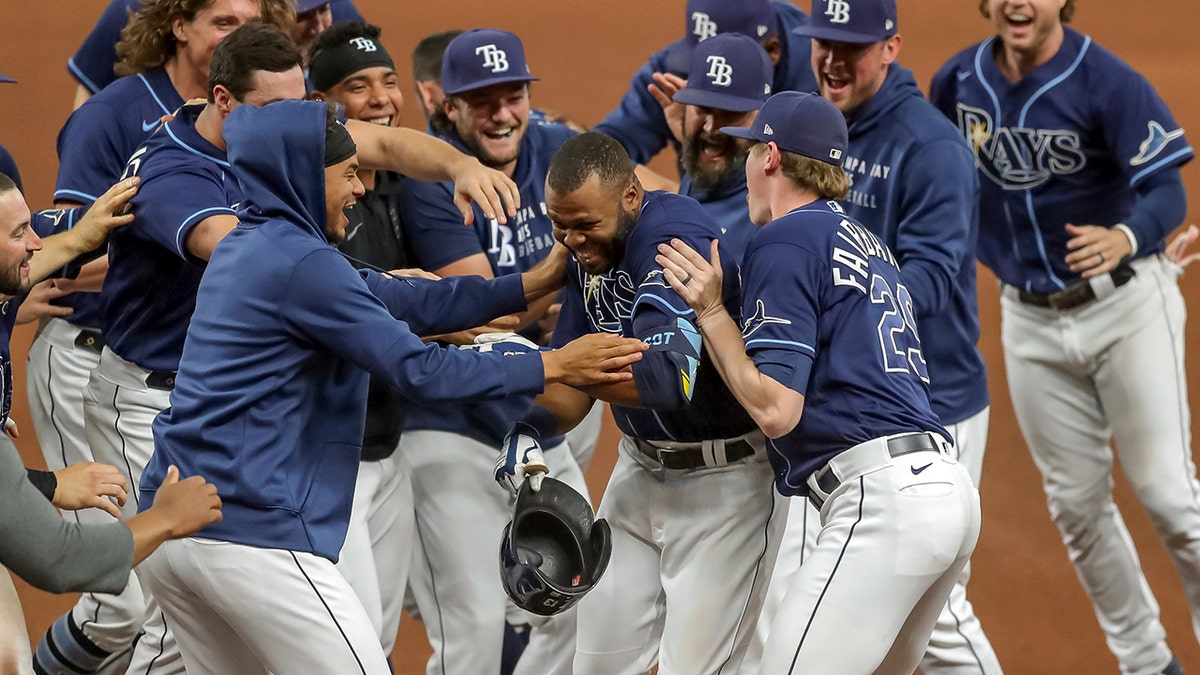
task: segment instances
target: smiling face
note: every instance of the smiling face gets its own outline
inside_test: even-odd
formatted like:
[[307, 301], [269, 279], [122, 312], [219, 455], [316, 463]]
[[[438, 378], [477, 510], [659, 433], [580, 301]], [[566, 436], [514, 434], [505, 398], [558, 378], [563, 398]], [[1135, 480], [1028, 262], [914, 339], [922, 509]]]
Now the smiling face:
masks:
[[1007, 51], [1011, 52], [1025, 60], [1040, 64], [1045, 62], [1056, 53], [1063, 40], [1063, 27], [1060, 15], [1068, 0], [987, 0], [987, 14], [991, 19], [998, 35]]
[[443, 109], [465, 144], [483, 165], [511, 174], [515, 166], [523, 137], [527, 129], [530, 107], [528, 84], [523, 82], [497, 84], [447, 97], [443, 104]]
[[364, 186], [358, 177], [358, 159], [356, 154], [342, 162], [325, 168], [325, 190], [327, 215], [326, 232], [329, 242], [336, 246], [343, 241], [349, 221], [344, 211], [356, 203], [357, 198], [362, 196], [365, 192]]
[[898, 55], [900, 47], [900, 35], [894, 35], [881, 42], [863, 44], [839, 42], [820, 39], [812, 39], [812, 65], [817, 80], [820, 95], [832, 103], [845, 114], [853, 110], [871, 98], [880, 88], [885, 80], [888, 68]]
[[317, 37], [331, 26], [333, 21], [330, 3], [321, 6], [297, 15], [292, 32], [293, 38], [303, 54], [307, 55], [310, 47]]
[[214, 0], [196, 13], [191, 20], [177, 19], [172, 26], [172, 31], [176, 39], [176, 58], [185, 63], [206, 81], [209, 73], [209, 65], [218, 43], [227, 35], [250, 20], [260, 18], [261, 6], [258, 0]]
[[581, 267], [590, 274], [601, 274], [610, 270], [621, 262], [629, 233], [637, 222], [640, 210], [641, 190], [635, 181], [622, 188], [604, 186], [597, 174], [592, 174], [577, 190], [562, 194], [547, 185], [546, 192], [547, 213], [552, 222], [554, 237], [570, 250]]
[[394, 69], [384, 66], [376, 66], [357, 71], [322, 94], [321, 98], [335, 101], [346, 108], [346, 118], [359, 120], [384, 126], [398, 126], [400, 112], [403, 104], [403, 96], [399, 86], [397, 73]]
[[42, 249], [42, 241], [30, 226], [30, 212], [21, 193], [14, 188], [0, 192], [0, 294], [11, 296], [17, 295], [25, 291], [30, 287], [29, 262], [35, 252]]
[[722, 127], [750, 127], [758, 111], [741, 112], [721, 110], [699, 106], [687, 105], [684, 110], [681, 161], [686, 172], [696, 187], [702, 190], [708, 190], [726, 180], [736, 172], [742, 172], [751, 142], [725, 135], [718, 130]]

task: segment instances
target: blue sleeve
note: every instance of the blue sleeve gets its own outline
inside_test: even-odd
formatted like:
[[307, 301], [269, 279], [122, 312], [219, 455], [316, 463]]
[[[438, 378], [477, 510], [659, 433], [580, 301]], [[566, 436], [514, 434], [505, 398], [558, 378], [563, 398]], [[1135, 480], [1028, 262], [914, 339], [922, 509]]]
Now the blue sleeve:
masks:
[[763, 373], [800, 394], [805, 396], [818, 342], [818, 324], [820, 317], [820, 292], [824, 285], [822, 277], [830, 271], [828, 261], [807, 248], [781, 243], [775, 243], [760, 237], [748, 252], [744, 264], [742, 314], [744, 318], [743, 335], [747, 353]]
[[115, 49], [122, 30], [128, 21], [128, 13], [138, 9], [138, 0], [112, 0], [100, 16], [96, 24], [75, 53], [68, 61], [68, 70], [75, 80], [93, 94], [99, 91], [116, 79], [114, 68], [118, 60]]
[[521, 275], [515, 274], [488, 280], [478, 276], [451, 277], [438, 281], [415, 278], [395, 278], [370, 270], [362, 270], [362, 274], [372, 294], [381, 300], [393, 317], [405, 321], [415, 334], [423, 336], [454, 332], [481, 325], [497, 317], [522, 311], [527, 308]]
[[1139, 250], [1152, 250], [1157, 243], [1165, 240], [1170, 233], [1185, 219], [1187, 211], [1187, 196], [1179, 168], [1175, 166], [1159, 171], [1137, 185], [1136, 191], [1137, 198], [1125, 224], [1133, 231], [1138, 239]]
[[56, 209], [44, 210], [33, 213], [31, 219], [31, 227], [37, 233], [39, 237], [44, 238], [70, 230], [74, 225], [86, 212], [89, 207], [82, 206], [69, 209]]
[[236, 215], [236, 211], [228, 206], [229, 199], [218, 176], [201, 168], [177, 166], [167, 171], [145, 172], [137, 194], [131, 201], [135, 219], [131, 226], [136, 236], [154, 242], [189, 262], [197, 259], [188, 252], [186, 245], [187, 236], [197, 224], [214, 215]]
[[[544, 386], [544, 374], [540, 354], [534, 352], [510, 355], [442, 347], [423, 343], [404, 322], [393, 318], [380, 300], [373, 295], [357, 272], [335, 249], [322, 247], [303, 257], [295, 266], [286, 287], [281, 290], [281, 315], [289, 329], [302, 341], [318, 344], [385, 381], [408, 399], [420, 403], [472, 401], [542, 393]], [[410, 289], [406, 284], [398, 284], [397, 289]]]
[[635, 164], [646, 164], [670, 142], [674, 141], [661, 106], [648, 91], [647, 86], [653, 83], [653, 72], [666, 70], [660, 52], [651, 56], [650, 60], [639, 69], [632, 78], [629, 89], [623, 96], [617, 107], [606, 116], [593, 130], [610, 136], [622, 144]]
[[897, 225], [895, 251], [905, 284], [913, 296], [915, 314], [919, 318], [937, 314], [945, 308], [955, 290], [958, 275], [963, 265], [974, 265], [974, 250], [978, 197], [978, 181], [974, 159], [964, 141], [954, 138], [926, 144], [910, 153], [905, 163], [899, 210], [902, 218]]
[[14, 159], [7, 149], [0, 145], [0, 172], [9, 177], [16, 184], [17, 188], [20, 192], [24, 193], [23, 185], [19, 171]]
[[57, 147], [60, 165], [53, 200], [89, 204], [94, 201], [118, 180], [129, 157], [126, 148], [135, 147], [139, 144], [125, 138], [125, 125], [121, 122], [122, 112], [103, 102], [90, 100], [72, 113], [58, 136]]
[[401, 218], [418, 266], [427, 270], [436, 270], [470, 256], [484, 251], [477, 228], [491, 226], [479, 210], [475, 211], [475, 226], [464, 226], [462, 215], [454, 204], [450, 184], [429, 182], [411, 179], [405, 181], [400, 194]]
[[332, 18], [334, 22], [360, 21], [364, 21], [362, 16], [354, 4], [351, 0], [333, 0], [330, 4], [331, 8]]

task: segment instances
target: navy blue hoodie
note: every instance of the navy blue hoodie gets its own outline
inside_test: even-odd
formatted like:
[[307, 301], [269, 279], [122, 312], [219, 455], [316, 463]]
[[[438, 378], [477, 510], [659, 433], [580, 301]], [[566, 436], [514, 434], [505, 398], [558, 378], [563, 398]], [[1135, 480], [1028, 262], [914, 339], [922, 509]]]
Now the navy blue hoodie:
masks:
[[156, 449], [143, 475], [141, 508], [147, 508], [169, 465], [178, 465], [182, 476], [201, 475], [217, 486], [225, 517], [196, 536], [268, 548], [310, 552], [336, 561], [346, 533], [364, 429], [368, 371], [413, 401], [458, 401], [541, 392], [545, 380], [539, 353], [510, 356], [426, 345], [414, 334], [459, 330], [526, 307], [519, 275], [488, 281], [473, 277], [444, 282], [406, 281], [356, 269], [329, 244], [325, 232], [324, 159], [325, 103], [282, 100], [259, 109], [245, 104], [234, 110], [225, 124], [229, 160], [245, 195], [238, 227], [217, 245], [201, 282], [170, 405], [153, 423]]

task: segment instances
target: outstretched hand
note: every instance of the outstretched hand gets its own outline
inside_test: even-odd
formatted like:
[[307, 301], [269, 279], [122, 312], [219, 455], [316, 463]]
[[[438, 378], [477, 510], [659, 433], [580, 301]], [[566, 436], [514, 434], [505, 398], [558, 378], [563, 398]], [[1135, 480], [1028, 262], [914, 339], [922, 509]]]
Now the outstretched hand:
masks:
[[53, 472], [57, 481], [52, 503], [59, 508], [69, 510], [78, 510], [91, 507], [100, 508], [116, 518], [120, 517], [120, 507], [126, 503], [128, 485], [125, 478], [115, 466], [93, 462], [80, 462]]
[[622, 337], [607, 333], [593, 333], [579, 337], [559, 349], [542, 353], [547, 383], [559, 382], [574, 387], [619, 383], [631, 380], [633, 376], [629, 366], [642, 358], [643, 353], [649, 346], [639, 339]]
[[648, 91], [657, 102], [662, 106], [665, 119], [675, 140], [679, 142], [683, 141], [683, 104], [674, 101], [673, 96], [687, 85], [686, 79], [670, 73], [657, 72], [652, 75], [653, 83], [647, 86]]
[[474, 214], [472, 203], [478, 204], [482, 209], [486, 218], [496, 220], [503, 224], [507, 222], [507, 218], [515, 216], [520, 205], [519, 189], [511, 179], [501, 172], [484, 166], [475, 158], [464, 155], [451, 172], [454, 180], [454, 204], [463, 215], [465, 225], [474, 225]]
[[80, 253], [94, 250], [102, 244], [110, 231], [132, 221], [135, 217], [122, 208], [131, 200], [136, 193], [140, 177], [134, 176], [120, 181], [112, 186], [96, 200], [79, 221], [70, 231], [76, 238]]
[[697, 314], [697, 326], [701, 325], [711, 318], [725, 311], [722, 301], [723, 274], [721, 269], [718, 240], [712, 239], [710, 253], [711, 263], [680, 239], [672, 239], [670, 244], [659, 244], [655, 261], [663, 266], [665, 278], [671, 286]]

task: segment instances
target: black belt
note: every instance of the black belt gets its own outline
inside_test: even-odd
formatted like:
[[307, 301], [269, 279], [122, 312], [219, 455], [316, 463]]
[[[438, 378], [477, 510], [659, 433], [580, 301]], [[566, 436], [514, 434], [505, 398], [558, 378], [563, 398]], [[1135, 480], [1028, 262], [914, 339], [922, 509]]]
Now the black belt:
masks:
[[167, 391], [172, 391], [175, 385], [176, 371], [150, 371], [146, 377], [146, 386], [152, 388]]
[[634, 439], [634, 443], [641, 453], [670, 470], [691, 470], [708, 467], [724, 466], [754, 455], [756, 451], [753, 445], [744, 439], [729, 440], [725, 444], [725, 464], [714, 464], [707, 460], [701, 443], [691, 444], [687, 447], [671, 448], [661, 448], [641, 439]]
[[[918, 452], [933, 450], [942, 451], [942, 441], [935, 435], [928, 433], [920, 433], [893, 437], [888, 439], [887, 448], [889, 455], [894, 458]], [[816, 482], [821, 491], [829, 495], [839, 486], [841, 482], [828, 464], [819, 470], [816, 476]], [[810, 500], [819, 510], [823, 503], [815, 494], [810, 492]]]
[[[1052, 293], [1039, 293], [1028, 291], [1019, 291], [1018, 298], [1021, 302], [1058, 311], [1070, 310], [1086, 304], [1096, 299], [1095, 291], [1087, 280], [1073, 285], [1065, 289]], [[1136, 276], [1136, 271], [1127, 264], [1123, 263], [1109, 273], [1115, 287], [1123, 286]]]
[[98, 354], [102, 351], [105, 344], [102, 333], [97, 330], [84, 328], [80, 328], [77, 336], [74, 341], [75, 346]]

